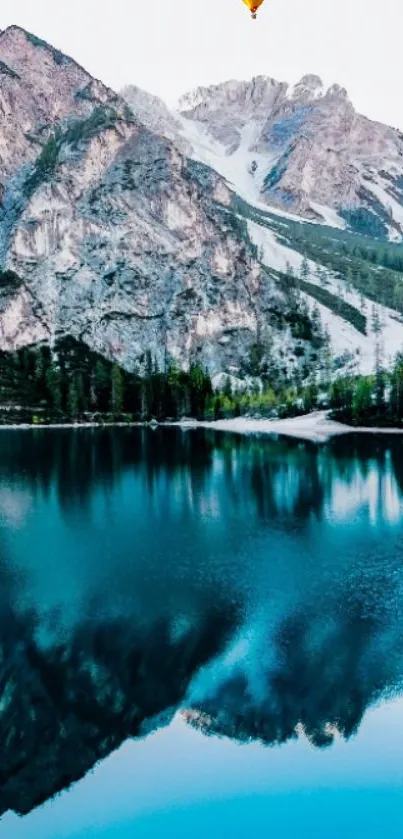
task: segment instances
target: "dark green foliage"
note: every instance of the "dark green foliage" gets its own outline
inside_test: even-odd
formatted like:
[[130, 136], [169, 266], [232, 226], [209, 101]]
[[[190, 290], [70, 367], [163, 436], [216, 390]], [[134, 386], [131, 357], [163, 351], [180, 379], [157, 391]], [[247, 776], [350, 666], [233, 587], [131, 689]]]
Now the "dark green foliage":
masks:
[[148, 353], [143, 377], [129, 373], [115, 363], [110, 362], [91, 350], [85, 345], [69, 337], [58, 342], [52, 352], [47, 345], [30, 346], [12, 353], [0, 352], [0, 405], [5, 406], [20, 406], [23, 410], [19, 418], [31, 421], [32, 415], [55, 421], [72, 418], [77, 420], [95, 416], [109, 416], [115, 419], [128, 415], [139, 420], [172, 418], [177, 419], [184, 414], [203, 419], [212, 395], [210, 376], [198, 364], [192, 364], [188, 372], [180, 371], [172, 366], [164, 373], [157, 369]]
[[[27, 347], [12, 353], [0, 352], [0, 422], [51, 422], [101, 420], [151, 420], [178, 419], [185, 415], [201, 419], [219, 419], [251, 412], [263, 416], [291, 417], [318, 408], [318, 386], [314, 379], [304, 384], [280, 384], [279, 379], [274, 386], [266, 382], [262, 391], [257, 388], [248, 393], [234, 393], [229, 378], [220, 393], [213, 393], [210, 377], [198, 364], [192, 364], [186, 373], [172, 365], [164, 372], [159, 371], [152, 359], [151, 354], [147, 353], [142, 377], [129, 373], [90, 350], [87, 346], [72, 339], [62, 339], [52, 350], [45, 345]], [[373, 376], [341, 376], [330, 385], [327, 401], [335, 418], [353, 425], [403, 426], [403, 354], [399, 354], [391, 374], [386, 374], [380, 366]], [[257, 343], [250, 352], [257, 365], [261, 364], [261, 351]]]
[[322, 287], [300, 280], [299, 285], [300, 289], [338, 315], [351, 324], [362, 334], [366, 335], [366, 317], [353, 306], [345, 301], [337, 297]]
[[361, 376], [340, 378], [332, 384], [330, 392], [330, 404], [335, 418], [353, 425], [363, 425], [379, 427], [403, 426], [403, 353], [397, 355], [392, 371], [388, 373], [383, 370], [379, 360], [374, 374], [370, 376]]
[[354, 209], [349, 209], [343, 208], [339, 209], [340, 216], [345, 219], [349, 226], [352, 230], [375, 239], [380, 239], [387, 240], [388, 236], [388, 228], [382, 219], [372, 211], [364, 207]]
[[300, 310], [290, 310], [285, 313], [285, 319], [289, 324], [293, 338], [297, 340], [311, 341], [313, 336], [312, 322], [308, 314]]
[[370, 377], [361, 377], [356, 383], [354, 390], [352, 404], [352, 416], [357, 424], [365, 423], [366, 417], [370, 416], [372, 411], [373, 399], [372, 400], [373, 383]]
[[124, 118], [127, 122], [135, 122], [136, 120], [135, 114], [134, 112], [127, 103], [124, 106], [123, 112]]
[[[288, 324], [294, 339], [312, 342], [316, 349], [324, 345], [324, 340], [318, 312], [312, 320], [306, 305], [299, 293], [302, 288], [310, 293], [311, 284], [298, 279], [292, 272], [288, 275], [273, 270], [269, 271], [261, 266], [271, 278], [275, 277], [285, 293], [288, 305], [280, 311], [273, 307], [270, 313], [272, 324], [279, 329], [283, 328]], [[316, 293], [317, 286], [312, 286]]]
[[348, 376], [347, 377], [335, 379], [330, 388], [330, 406], [335, 411], [351, 412], [354, 398], [354, 380]]
[[51, 136], [43, 147], [37, 159], [31, 172], [25, 182], [24, 191], [27, 197], [31, 196], [38, 187], [44, 182], [51, 179], [56, 168], [61, 144], [61, 136], [59, 131]]
[[15, 71], [2, 61], [0, 61], [0, 74], [9, 76], [10, 77], [14, 79], [19, 79], [21, 78], [17, 72]]
[[68, 416], [76, 418], [79, 412], [79, 399], [75, 376], [73, 377], [68, 384], [67, 403], [66, 407]]
[[261, 375], [262, 369], [262, 363], [264, 356], [264, 346], [260, 343], [255, 343], [251, 345], [250, 354], [250, 362], [249, 360], [250, 375], [257, 377]]
[[305, 224], [289, 219], [279, 219], [268, 211], [264, 212], [249, 205], [237, 196], [233, 198], [233, 209], [239, 214], [254, 221], [263, 227], [267, 227], [275, 233], [280, 243], [291, 247], [305, 257], [324, 267], [341, 280], [345, 280], [353, 287], [370, 299], [403, 313], [403, 244], [383, 241], [348, 231], [315, 224]]
[[124, 406], [124, 379], [122, 371], [117, 364], [114, 364], [112, 368], [111, 379], [111, 410], [114, 415], [119, 415], [123, 412]]
[[392, 416], [397, 418], [403, 421], [403, 353], [401, 353], [397, 356], [394, 368], [391, 375], [390, 388], [390, 394], [389, 398], [390, 404], [390, 411]]
[[65, 55], [61, 52], [50, 45], [47, 42], [33, 34], [25, 31], [26, 39], [31, 42], [35, 47], [40, 47], [45, 49], [51, 53], [56, 63], [61, 66], [62, 65], [70, 62], [71, 60]]
[[11, 290], [9, 289], [18, 288], [21, 284], [21, 279], [14, 271], [10, 270], [0, 270], [0, 292], [4, 289]]
[[55, 413], [62, 413], [62, 378], [60, 369], [56, 363], [52, 363], [49, 359], [49, 364], [41, 369], [40, 378], [41, 380], [44, 374], [48, 394], [47, 399]]
[[[28, 198], [44, 182], [53, 178], [62, 146], [67, 145], [75, 149], [81, 144], [86, 144], [95, 136], [101, 132], [115, 127], [122, 119], [113, 108], [106, 106], [96, 106], [88, 117], [75, 119], [70, 124], [63, 132], [58, 128], [47, 140], [35, 162], [31, 171], [25, 181], [24, 192]], [[133, 115], [128, 115], [125, 121], [134, 121]], [[84, 92], [78, 92], [84, 97]]]
[[90, 84], [88, 84], [76, 91], [75, 98], [78, 101], [94, 101], [92, 96]]
[[192, 181], [197, 181], [200, 186], [204, 189], [212, 189], [217, 178], [216, 173], [207, 164], [188, 158], [187, 158], [183, 166], [181, 174], [183, 178]]
[[304, 412], [308, 413], [316, 409], [317, 405], [318, 395], [318, 389], [317, 384], [313, 382], [308, 385], [304, 391], [303, 398], [303, 408]]
[[199, 417], [204, 416], [207, 398], [211, 396], [212, 392], [211, 380], [208, 373], [197, 364], [191, 364], [188, 375], [189, 377], [189, 382], [188, 386], [189, 390], [190, 412], [192, 416]]
[[110, 365], [102, 358], [98, 358], [91, 373], [90, 392], [92, 397], [92, 401], [98, 411], [105, 413], [110, 409], [110, 392], [111, 376]]
[[78, 119], [73, 121], [66, 130], [63, 135], [63, 142], [75, 147], [81, 143], [85, 143], [104, 130], [114, 128], [119, 120], [119, 117], [115, 109], [105, 106], [96, 106], [88, 117]]
[[236, 237], [249, 245], [252, 245], [249, 235], [246, 221], [240, 217], [232, 213], [228, 213], [224, 209], [221, 214], [221, 219], [223, 223], [227, 228], [229, 232], [233, 233]]

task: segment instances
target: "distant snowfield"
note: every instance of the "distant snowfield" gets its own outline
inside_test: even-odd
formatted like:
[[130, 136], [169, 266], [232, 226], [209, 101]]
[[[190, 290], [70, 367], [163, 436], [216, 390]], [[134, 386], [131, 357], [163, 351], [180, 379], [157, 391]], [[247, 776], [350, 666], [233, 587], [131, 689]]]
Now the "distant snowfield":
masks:
[[365, 427], [351, 427], [329, 419], [327, 411], [319, 411], [298, 417], [281, 420], [257, 419], [250, 419], [245, 417], [207, 422], [199, 422], [191, 420], [173, 424], [185, 429], [199, 427], [219, 431], [226, 431], [241, 434], [270, 434], [281, 435], [318, 442], [325, 442], [336, 436], [350, 433], [383, 434], [403, 435], [403, 429], [396, 428], [384, 429]]

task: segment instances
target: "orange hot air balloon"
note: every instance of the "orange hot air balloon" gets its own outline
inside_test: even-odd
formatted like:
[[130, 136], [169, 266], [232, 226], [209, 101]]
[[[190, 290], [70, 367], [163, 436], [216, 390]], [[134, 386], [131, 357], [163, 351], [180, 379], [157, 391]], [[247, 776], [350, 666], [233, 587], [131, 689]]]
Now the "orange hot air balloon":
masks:
[[252, 19], [256, 19], [257, 13], [257, 11], [264, 1], [265, 0], [243, 0], [243, 1], [247, 7], [248, 7], [251, 12]]

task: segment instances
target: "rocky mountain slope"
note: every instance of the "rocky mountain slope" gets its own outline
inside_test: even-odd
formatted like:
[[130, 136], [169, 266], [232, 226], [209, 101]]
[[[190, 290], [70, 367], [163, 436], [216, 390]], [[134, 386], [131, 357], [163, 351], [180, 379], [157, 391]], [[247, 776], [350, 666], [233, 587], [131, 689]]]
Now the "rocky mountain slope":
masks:
[[[386, 363], [390, 362], [403, 345], [402, 311], [403, 231], [403, 135], [394, 129], [371, 121], [355, 112], [345, 90], [336, 85], [325, 91], [318, 76], [305, 76], [294, 88], [266, 77], [257, 77], [248, 82], [233, 81], [197, 90], [183, 96], [175, 113], [161, 121], [161, 105], [149, 100], [148, 124], [156, 130], [166, 132], [180, 148], [185, 139], [192, 147], [192, 156], [220, 173], [238, 200], [238, 212], [248, 223], [248, 233], [258, 248], [260, 261], [274, 271], [289, 275], [289, 271], [303, 282], [303, 296], [311, 308], [314, 300], [319, 309], [322, 322], [330, 334], [332, 351], [342, 366], [347, 362], [364, 371], [373, 371], [379, 349], [372, 322], [380, 320]], [[135, 113], [142, 104], [138, 90], [132, 87], [123, 92]], [[356, 328], [363, 315], [365, 319], [365, 329]]]
[[[253, 199], [304, 218], [332, 223], [375, 235], [400, 239], [403, 229], [403, 135], [400, 131], [370, 120], [356, 112], [345, 89], [336, 84], [326, 90], [318, 76], [306, 75], [294, 87], [261, 75], [248, 82], [231, 81], [189, 92], [180, 99], [177, 113], [171, 116], [171, 138], [177, 130], [177, 142], [182, 143], [184, 137], [193, 146], [194, 152], [211, 164], [222, 158], [227, 158], [223, 164], [227, 174], [244, 198]], [[122, 92], [132, 107], [139, 108], [140, 96], [133, 87]], [[159, 109], [151, 102], [149, 110], [154, 112], [154, 125]]]
[[3, 117], [0, 133], [0, 179], [2, 200], [0, 210], [0, 351], [42, 341], [54, 344], [56, 339], [69, 334], [129, 370], [142, 371], [147, 353], [161, 369], [171, 362], [185, 368], [192, 360], [207, 366], [212, 375], [247, 372], [251, 353], [258, 343], [261, 357], [290, 373], [309, 369], [313, 339], [321, 346], [307, 312], [290, 313], [287, 288], [260, 266], [245, 223], [236, 216], [231, 192], [218, 173], [186, 158], [181, 150], [161, 133], [161, 122], [168, 136], [166, 112], [160, 108], [159, 129], [147, 120], [147, 97], [134, 114], [126, 102], [57, 50], [16, 26], [0, 34], [1, 109]]
[[317, 76], [307, 75], [293, 87], [266, 77], [257, 77], [248, 82], [229, 82], [185, 95], [178, 103], [185, 133], [196, 126], [211, 145], [221, 145], [229, 157], [244, 158], [244, 176], [250, 175], [250, 188], [262, 202], [313, 220], [333, 221], [337, 215], [354, 229], [381, 236], [400, 237], [403, 230], [403, 133], [356, 113], [345, 89], [335, 85], [326, 90]]
[[157, 96], [150, 93], [134, 85], [128, 85], [120, 91], [122, 97], [132, 109], [136, 116], [143, 124], [146, 127], [154, 133], [162, 136], [173, 141], [176, 147], [184, 154], [191, 157], [193, 153], [193, 145], [182, 136], [182, 121], [181, 117], [169, 109], [167, 105]]
[[[373, 313], [382, 324], [385, 353], [389, 362], [403, 344], [402, 244], [387, 244], [387, 238], [399, 238], [401, 134], [356, 115], [345, 93], [336, 87], [324, 92], [317, 77], [307, 77], [293, 88], [262, 77], [247, 83], [230, 82], [186, 95], [175, 114], [156, 98], [132, 86], [118, 96], [60, 51], [15, 26], [0, 33], [0, 106], [3, 117], [0, 138], [0, 351], [11, 352], [24, 345], [46, 342], [53, 346], [63, 337], [71, 336], [128, 370], [142, 374], [149, 356], [162, 371], [173, 363], [184, 369], [193, 361], [205, 365], [218, 382], [225, 373], [243, 379], [259, 370], [280, 378], [308, 376], [323, 361], [328, 338], [337, 365], [372, 371], [378, 352]], [[348, 224], [374, 234], [350, 239]], [[380, 204], [366, 201], [376, 181]], [[389, 196], [379, 193], [380, 179]], [[385, 202], [394, 200], [392, 215]]]

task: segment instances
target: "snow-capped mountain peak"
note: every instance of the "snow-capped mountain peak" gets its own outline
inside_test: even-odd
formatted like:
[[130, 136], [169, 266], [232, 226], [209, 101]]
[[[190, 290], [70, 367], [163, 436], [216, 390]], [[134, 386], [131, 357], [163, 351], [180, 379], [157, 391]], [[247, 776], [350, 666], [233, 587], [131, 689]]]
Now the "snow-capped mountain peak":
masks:
[[[267, 206], [310, 220], [327, 223], [331, 217], [340, 226], [346, 226], [374, 237], [395, 240], [403, 234], [403, 135], [395, 129], [370, 120], [356, 112], [345, 88], [335, 83], [326, 89], [318, 75], [308, 74], [293, 86], [261, 75], [248, 81], [231, 81], [196, 90], [181, 97], [178, 109], [182, 124], [182, 133], [194, 147], [194, 155], [199, 156], [201, 149], [215, 157], [217, 168], [225, 174], [228, 170], [227, 157], [237, 156], [236, 165], [231, 166], [233, 184], [242, 192], [246, 173], [253, 167], [255, 199]], [[223, 162], [221, 169], [217, 159], [221, 157]]]
[[316, 99], [324, 95], [324, 86], [322, 81], [319, 76], [312, 74], [307, 74], [301, 78], [301, 80], [296, 84], [287, 88], [287, 97], [291, 100]]
[[[377, 339], [369, 324], [374, 301], [378, 301], [380, 316], [384, 325], [385, 351], [390, 361], [403, 344], [402, 297], [399, 251], [387, 257], [394, 269], [386, 278], [384, 264], [370, 263], [380, 242], [401, 241], [403, 229], [403, 135], [394, 129], [372, 121], [356, 112], [345, 88], [335, 83], [326, 89], [318, 75], [305, 75], [295, 86], [259, 75], [249, 81], [231, 81], [198, 89], [182, 96], [174, 116], [180, 127], [175, 143], [187, 141], [193, 158], [222, 174], [248, 219], [248, 231], [265, 265], [278, 272], [300, 274], [304, 251], [312, 254], [309, 269], [310, 280], [307, 299], [315, 299], [330, 335], [333, 352], [342, 357], [346, 353], [361, 370], [373, 371], [377, 352]], [[368, 253], [369, 262], [355, 263], [354, 247]], [[326, 293], [316, 289], [326, 274]], [[326, 265], [343, 265], [330, 276]], [[365, 234], [355, 239], [350, 232]], [[368, 321], [364, 332], [362, 317]], [[352, 308], [344, 309], [347, 299]], [[344, 242], [339, 251], [337, 242]]]

